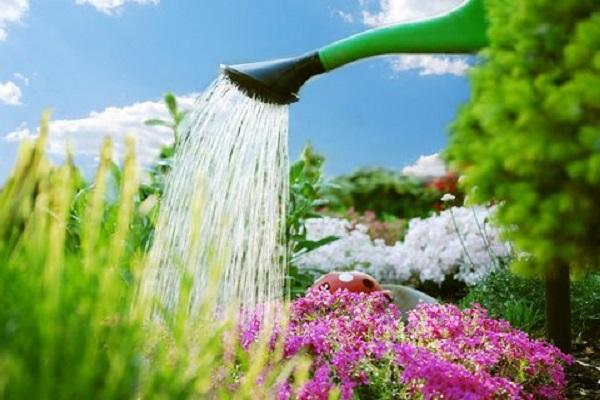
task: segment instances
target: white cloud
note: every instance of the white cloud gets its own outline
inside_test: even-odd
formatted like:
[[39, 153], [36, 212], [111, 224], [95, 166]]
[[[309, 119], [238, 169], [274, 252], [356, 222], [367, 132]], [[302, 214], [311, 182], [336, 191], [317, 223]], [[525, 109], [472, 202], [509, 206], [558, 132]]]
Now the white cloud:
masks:
[[402, 171], [403, 175], [415, 178], [421, 180], [429, 180], [446, 175], [448, 171], [445, 163], [437, 153], [431, 155], [421, 156], [414, 165], [406, 166]]
[[29, 86], [29, 78], [20, 73], [16, 72], [18, 73], [14, 73], [13, 76], [17, 79], [23, 82], [25, 86]]
[[0, 41], [6, 40], [7, 36], [7, 27], [9, 24], [20, 23], [25, 15], [29, 8], [29, 0], [0, 0]]
[[451, 10], [457, 6], [464, 2], [464, 0], [378, 0], [374, 9], [371, 5], [374, 1], [364, 0], [358, 0], [362, 7], [362, 14], [365, 25], [373, 27], [400, 22], [425, 18]]
[[[369, 27], [375, 27], [407, 21], [431, 17], [451, 10], [460, 5], [465, 0], [359, 0], [362, 16], [362, 22]], [[465, 57], [459, 56], [415, 55], [410, 54], [398, 56], [390, 60], [391, 69], [397, 73], [408, 70], [418, 70], [421, 75], [464, 75], [470, 66]]]
[[343, 11], [344, 10], [333, 10], [334, 14], [340, 18], [345, 22], [349, 23], [353, 23], [355, 20], [354, 16], [351, 13]]
[[76, 0], [76, 4], [81, 5], [88, 4], [92, 6], [97, 10], [108, 15], [112, 15], [121, 11], [123, 6], [127, 3], [135, 3], [139, 5], [149, 5], [147, 4], [158, 5], [161, 0]]
[[[51, 122], [48, 149], [49, 153], [61, 156], [65, 154], [68, 146], [75, 155], [93, 157], [98, 155], [104, 137], [111, 136], [114, 141], [115, 155], [118, 159], [123, 152], [124, 138], [128, 135], [132, 135], [136, 140], [138, 158], [142, 164], [148, 164], [152, 162], [162, 146], [171, 143], [173, 138], [170, 129], [162, 127], [150, 127], [143, 124], [146, 119], [159, 118], [169, 121], [170, 117], [162, 101], [145, 101], [122, 107], [109, 107], [99, 112], [93, 111], [87, 116], [79, 119], [55, 120]], [[22, 124], [13, 131], [5, 135], [3, 139], [9, 142], [15, 142], [37, 136], [37, 129], [28, 128], [27, 124]], [[178, 104], [181, 109], [189, 109], [193, 106], [196, 94], [178, 97]]]
[[0, 103], [11, 105], [21, 105], [21, 100], [22, 94], [21, 90], [15, 83], [11, 81], [7, 81], [6, 83], [0, 83]]
[[450, 74], [460, 76], [464, 75], [470, 67], [465, 57], [453, 55], [449, 56], [419, 55], [403, 55], [394, 58], [389, 61], [391, 67], [394, 72], [400, 72], [410, 70], [418, 70], [420, 75], [443, 75]]
[[16, 142], [27, 139], [34, 139], [35, 135], [27, 128], [27, 122], [22, 122], [15, 130], [8, 134], [4, 137], [5, 141], [10, 142]]

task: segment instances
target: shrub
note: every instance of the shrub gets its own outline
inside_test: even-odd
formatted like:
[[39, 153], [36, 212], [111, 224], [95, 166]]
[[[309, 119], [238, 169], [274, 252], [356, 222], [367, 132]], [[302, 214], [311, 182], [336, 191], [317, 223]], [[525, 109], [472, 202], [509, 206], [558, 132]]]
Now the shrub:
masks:
[[323, 193], [328, 202], [328, 209], [337, 214], [343, 214], [352, 208], [361, 213], [372, 210], [380, 219], [388, 215], [403, 219], [429, 216], [434, 210], [434, 206], [438, 204], [441, 195], [436, 186], [427, 186], [424, 182], [404, 176], [398, 172], [381, 168], [379, 169], [360, 169], [349, 175], [337, 177], [331, 180], [332, 185]]
[[[543, 331], [545, 319], [544, 314], [545, 307], [543, 282], [539, 279], [533, 278], [523, 278], [513, 274], [508, 269], [504, 268], [494, 272], [486, 279], [477, 285], [469, 289], [469, 293], [461, 302], [462, 307], [467, 307], [478, 302], [489, 311], [492, 316], [508, 320], [513, 326], [539, 336]], [[571, 282], [572, 304], [572, 328], [576, 334], [586, 336], [595, 334], [600, 331], [600, 273], [590, 273]]]
[[495, 200], [499, 202], [498, 222], [509, 229], [509, 239], [519, 250], [531, 255], [527, 263], [520, 262], [520, 268], [546, 274], [547, 325], [550, 337], [563, 349], [569, 349], [569, 271], [600, 267], [600, 214], [597, 208], [597, 200], [600, 196], [600, 68], [600, 8], [597, 0], [488, 0], [487, 4], [490, 26], [488, 33], [491, 45], [483, 53], [483, 62], [471, 72], [472, 94], [470, 100], [460, 113], [452, 130], [448, 155], [460, 172], [464, 171], [466, 188], [471, 199], [485, 203]]
[[[478, 306], [462, 311], [451, 305], [423, 305], [409, 314], [406, 327], [402, 322], [398, 309], [387, 301], [381, 293], [355, 293], [339, 290], [332, 294], [325, 290], [311, 290], [306, 297], [295, 300], [290, 307], [290, 320], [284, 334], [279, 327], [273, 335], [285, 335], [284, 352], [286, 358], [305, 350], [314, 357], [310, 381], [296, 392], [285, 390], [280, 393], [280, 399], [296, 393], [300, 399], [328, 399], [329, 388], [339, 383], [342, 398], [413, 399], [429, 398], [460, 399], [508, 398], [513, 399], [560, 399], [565, 385], [564, 364], [572, 360], [550, 344], [530, 339], [525, 333], [513, 329], [507, 322], [490, 319], [486, 311]], [[255, 321], [242, 326], [240, 339], [245, 348], [249, 346], [260, 331], [260, 325]]]
[[314, 269], [326, 272], [338, 270], [357, 270], [365, 272], [383, 282], [403, 282], [409, 279], [411, 275], [410, 269], [402, 263], [397, 247], [393, 246], [387, 246], [382, 239], [372, 240], [368, 233], [368, 228], [360, 223], [355, 225], [346, 220], [329, 217], [308, 220], [306, 224], [309, 239], [317, 240], [323, 237], [334, 236], [339, 239], [312, 252], [302, 256], [297, 261], [298, 267], [304, 270]]
[[341, 270], [359, 270], [370, 274], [380, 281], [390, 283], [403, 283], [413, 279], [418, 283], [432, 282], [439, 285], [451, 278], [465, 284], [472, 285], [484, 278], [495, 268], [506, 263], [510, 256], [510, 247], [499, 239], [499, 231], [488, 224], [489, 216], [494, 212], [495, 208], [476, 207], [472, 208], [455, 207], [428, 218], [411, 220], [403, 241], [390, 246], [381, 239], [372, 240], [368, 233], [368, 228], [361, 224], [352, 224], [343, 219], [329, 218], [307, 220], [308, 238], [313, 240], [336, 235], [339, 239], [298, 259], [297, 265], [302, 268], [315, 268], [322, 271]]

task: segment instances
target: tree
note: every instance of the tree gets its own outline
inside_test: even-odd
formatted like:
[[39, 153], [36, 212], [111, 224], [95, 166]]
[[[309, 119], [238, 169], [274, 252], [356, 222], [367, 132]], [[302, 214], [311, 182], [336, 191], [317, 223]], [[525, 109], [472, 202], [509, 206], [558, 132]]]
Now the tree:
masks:
[[497, 221], [506, 227], [509, 239], [529, 256], [516, 265], [517, 270], [544, 274], [546, 283], [546, 326], [549, 339], [562, 349], [568, 351], [570, 347], [570, 331], [569, 280], [570, 272], [598, 268], [600, 256], [600, 212], [596, 203], [600, 198], [600, 2], [596, 0], [487, 0], [490, 45], [483, 53], [482, 62], [471, 74], [472, 97], [460, 113], [451, 131], [450, 145], [447, 155], [453, 164], [465, 173], [464, 183], [471, 199], [479, 202], [498, 201], [500, 205]]

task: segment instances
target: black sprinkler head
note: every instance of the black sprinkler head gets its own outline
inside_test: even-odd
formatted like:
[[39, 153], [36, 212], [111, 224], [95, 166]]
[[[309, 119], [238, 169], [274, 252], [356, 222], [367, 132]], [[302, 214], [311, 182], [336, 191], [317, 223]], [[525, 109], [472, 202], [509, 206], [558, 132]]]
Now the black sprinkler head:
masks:
[[317, 51], [303, 56], [256, 63], [242, 64], [221, 67], [224, 74], [242, 90], [251, 97], [255, 97], [267, 103], [288, 104], [299, 100], [298, 92], [302, 86], [310, 77], [325, 72]]

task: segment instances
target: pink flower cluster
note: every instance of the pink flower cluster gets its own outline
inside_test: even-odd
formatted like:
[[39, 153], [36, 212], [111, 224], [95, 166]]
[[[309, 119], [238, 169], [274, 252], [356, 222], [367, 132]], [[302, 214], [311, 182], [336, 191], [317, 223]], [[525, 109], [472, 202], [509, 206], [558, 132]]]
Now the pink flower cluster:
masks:
[[[370, 398], [481, 399], [561, 399], [565, 383], [564, 365], [571, 362], [571, 358], [545, 342], [530, 339], [526, 334], [511, 327], [507, 322], [491, 319], [483, 308], [477, 307], [462, 311], [454, 305], [423, 305], [409, 314], [407, 324], [403, 324], [399, 310], [379, 293], [352, 293], [342, 290], [332, 294], [324, 290], [314, 290], [290, 304], [290, 319], [284, 339], [285, 357], [291, 357], [303, 349], [313, 356], [312, 379], [295, 393], [289, 383], [283, 384], [279, 393], [280, 399], [327, 399], [330, 391], [335, 385], [339, 387], [342, 399], [350, 399], [354, 396]], [[252, 318], [241, 329], [241, 345], [247, 349], [260, 332], [259, 318]]]

